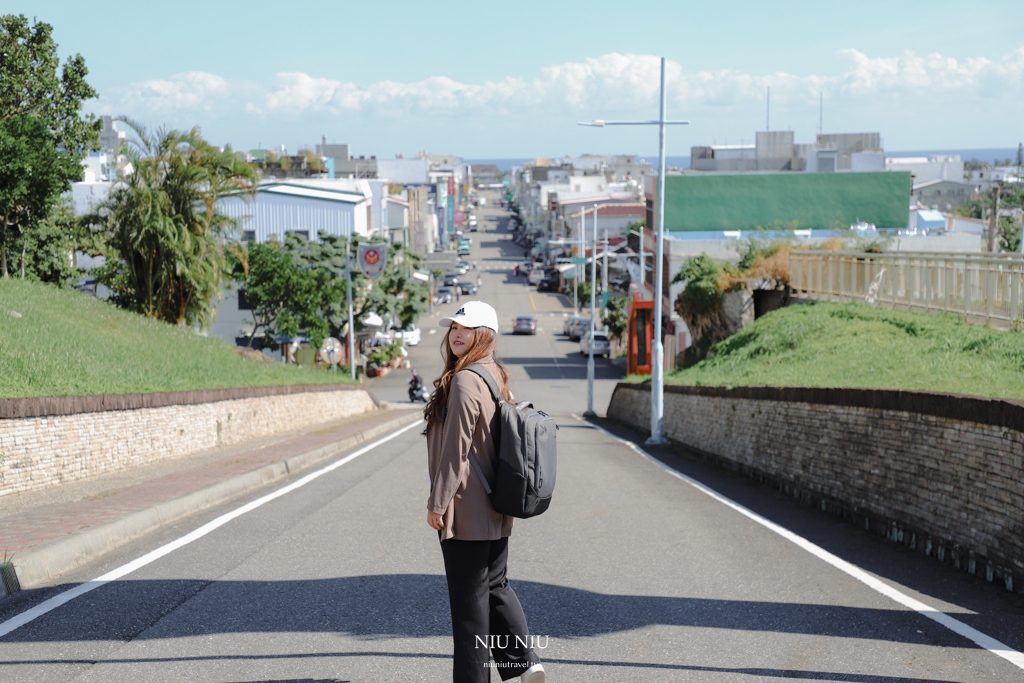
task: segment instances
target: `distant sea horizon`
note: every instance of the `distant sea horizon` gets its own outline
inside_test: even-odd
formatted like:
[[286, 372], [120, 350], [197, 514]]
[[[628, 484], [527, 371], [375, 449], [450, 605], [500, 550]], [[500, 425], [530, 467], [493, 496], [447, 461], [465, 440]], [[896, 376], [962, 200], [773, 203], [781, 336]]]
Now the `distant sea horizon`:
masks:
[[[956, 149], [904, 150], [886, 150], [885, 155], [890, 158], [913, 157], [931, 157], [937, 155], [958, 155], [965, 161], [975, 159], [991, 164], [996, 160], [1015, 159], [1017, 151], [1016, 147], [1010, 148]], [[514, 166], [534, 161], [535, 157], [527, 158], [507, 158], [465, 159], [468, 164], [491, 164], [497, 166], [500, 171], [509, 171]], [[666, 156], [666, 166], [685, 169], [690, 168], [690, 155], [685, 156]], [[636, 155], [638, 159], [644, 159], [656, 167], [658, 160], [658, 154], [651, 155]], [[554, 160], [562, 157], [548, 157]]]

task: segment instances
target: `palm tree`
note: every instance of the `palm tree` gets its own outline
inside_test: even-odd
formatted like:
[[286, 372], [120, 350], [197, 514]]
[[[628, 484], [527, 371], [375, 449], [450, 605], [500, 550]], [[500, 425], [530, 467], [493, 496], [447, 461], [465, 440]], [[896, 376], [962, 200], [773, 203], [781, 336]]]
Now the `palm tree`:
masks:
[[208, 326], [213, 320], [222, 280], [231, 276], [230, 253], [245, 263], [245, 248], [235, 237], [237, 222], [217, 211], [217, 202], [229, 196], [254, 194], [258, 177], [254, 168], [234, 155], [230, 148], [218, 149], [205, 141], [196, 127], [187, 132], [159, 129], [151, 135], [142, 124], [122, 118], [136, 135], [123, 149], [131, 165], [123, 180], [116, 184], [109, 199], [88, 220], [97, 230], [109, 262], [98, 278], [110, 287], [117, 305], [179, 325]]

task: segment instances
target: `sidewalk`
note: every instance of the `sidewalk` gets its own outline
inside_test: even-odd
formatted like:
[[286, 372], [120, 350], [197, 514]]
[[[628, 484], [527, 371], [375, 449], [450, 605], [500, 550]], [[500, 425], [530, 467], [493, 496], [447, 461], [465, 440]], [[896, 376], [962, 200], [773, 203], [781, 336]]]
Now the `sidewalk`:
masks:
[[22, 588], [36, 587], [119, 546], [171, 522], [298, 471], [420, 418], [421, 407], [377, 411], [301, 431], [214, 450], [88, 480], [0, 498], [0, 555], [12, 556]]

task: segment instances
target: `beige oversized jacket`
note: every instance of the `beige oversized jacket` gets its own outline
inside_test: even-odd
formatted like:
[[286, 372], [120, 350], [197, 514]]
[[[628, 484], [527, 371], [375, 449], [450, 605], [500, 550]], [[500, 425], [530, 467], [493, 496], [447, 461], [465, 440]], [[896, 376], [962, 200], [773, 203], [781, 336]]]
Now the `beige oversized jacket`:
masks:
[[[512, 518], [496, 512], [467, 456], [472, 452], [490, 482], [494, 481], [495, 448], [490, 431], [495, 422], [496, 405], [487, 386], [481, 378], [472, 372], [463, 371], [456, 374], [450, 384], [447, 415], [443, 425], [430, 427], [427, 432], [428, 464], [431, 487], [427, 509], [444, 517], [444, 528], [440, 533], [441, 540], [453, 538], [460, 540], [495, 540], [511, 535]], [[479, 362], [497, 379], [497, 367], [491, 357]]]

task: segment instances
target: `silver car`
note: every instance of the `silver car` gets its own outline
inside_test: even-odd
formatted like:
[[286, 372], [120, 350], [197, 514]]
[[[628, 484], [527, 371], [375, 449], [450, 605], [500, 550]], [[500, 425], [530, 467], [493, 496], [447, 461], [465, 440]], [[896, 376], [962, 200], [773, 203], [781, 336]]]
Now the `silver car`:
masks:
[[579, 341], [582, 337], [591, 328], [591, 321], [589, 317], [581, 317], [577, 321], [568, 328], [568, 335], [571, 341]]
[[588, 355], [590, 352], [590, 345], [593, 344], [593, 352], [594, 356], [601, 355], [606, 357], [610, 356], [610, 342], [606, 331], [602, 330], [586, 331], [581, 339], [580, 344], [580, 351], [581, 355]]
[[578, 315], [574, 315], [565, 319], [563, 329], [563, 335], [570, 336], [572, 328], [581, 320], [585, 319], [585, 317]]

